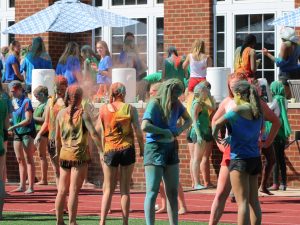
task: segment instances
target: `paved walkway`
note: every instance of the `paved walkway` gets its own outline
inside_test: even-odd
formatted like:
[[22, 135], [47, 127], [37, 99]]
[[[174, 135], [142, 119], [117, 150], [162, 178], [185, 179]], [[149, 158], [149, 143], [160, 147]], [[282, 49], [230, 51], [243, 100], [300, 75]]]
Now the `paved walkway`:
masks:
[[[261, 196], [260, 199], [263, 215], [263, 225], [300, 225], [300, 190], [293, 190], [289, 189], [286, 191], [276, 191], [274, 196]], [[10, 193], [5, 202], [4, 211], [19, 212], [27, 212], [39, 214], [54, 214], [53, 210], [56, 193], [55, 186], [36, 186], [36, 190], [34, 194], [30, 195], [25, 195], [22, 193]], [[179, 216], [180, 221], [196, 221], [207, 222], [209, 218], [210, 210], [215, 190], [211, 189], [212, 190], [192, 191], [185, 192], [185, 196], [189, 212], [187, 214]], [[78, 215], [99, 215], [100, 210], [101, 198], [102, 192], [98, 189], [85, 189], [80, 193], [79, 202], [79, 206]], [[133, 192], [131, 196], [131, 207], [132, 211], [130, 215], [131, 218], [144, 218], [143, 203], [145, 194], [142, 192]], [[225, 211], [220, 222], [229, 223], [236, 223], [237, 209], [236, 204], [228, 201], [226, 205]], [[111, 209], [112, 209], [111, 217], [121, 217], [120, 204], [120, 198], [118, 194], [114, 195]], [[167, 213], [157, 214], [155, 219], [167, 220]], [[17, 186], [8, 186], [7, 189], [8, 192]]]

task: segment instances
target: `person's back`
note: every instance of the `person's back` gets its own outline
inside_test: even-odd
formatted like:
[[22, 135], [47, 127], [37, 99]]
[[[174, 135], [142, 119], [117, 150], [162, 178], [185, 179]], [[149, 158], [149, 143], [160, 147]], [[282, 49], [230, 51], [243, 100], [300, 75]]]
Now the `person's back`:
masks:
[[207, 61], [208, 57], [203, 54], [202, 55], [196, 58], [195, 55], [191, 54], [189, 54], [190, 60], [190, 77], [201, 78], [205, 78], [207, 73]]
[[183, 57], [172, 55], [172, 56], [166, 59], [165, 60], [165, 75], [164, 80], [173, 79], [171, 78], [176, 78], [183, 82], [184, 85], [185, 70], [183, 69], [182, 64], [184, 61]]
[[[285, 61], [287, 62], [281, 64], [281, 65], [278, 64], [281, 72], [296, 72], [300, 73], [300, 67], [298, 64], [298, 63], [300, 56], [300, 46], [296, 44], [291, 43], [290, 41], [287, 41], [282, 43], [282, 46], [283, 44], [286, 52], [287, 52]], [[278, 62], [277, 60], [276, 62]]]

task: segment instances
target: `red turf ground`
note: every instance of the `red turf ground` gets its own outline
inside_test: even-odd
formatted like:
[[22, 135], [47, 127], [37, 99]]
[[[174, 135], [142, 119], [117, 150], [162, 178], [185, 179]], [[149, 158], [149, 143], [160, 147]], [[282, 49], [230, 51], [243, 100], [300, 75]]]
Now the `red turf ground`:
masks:
[[[284, 197], [274, 196], [260, 197], [260, 199], [263, 215], [263, 225], [300, 225], [300, 220], [299, 216], [300, 212], [300, 197], [295, 195], [296, 196]], [[56, 190], [54, 186], [36, 186], [35, 194], [29, 195], [25, 195], [22, 193], [10, 193], [5, 202], [4, 211], [19, 212], [27, 212], [39, 214], [54, 214], [53, 208], [56, 194]], [[185, 192], [185, 196], [189, 212], [187, 214], [179, 216], [180, 221], [195, 221], [208, 222], [210, 212], [210, 208], [214, 195], [199, 192]], [[78, 215], [99, 215], [102, 192], [98, 189], [85, 189], [80, 193], [79, 202], [79, 206]], [[130, 215], [131, 218], [144, 218], [143, 207], [143, 203], [145, 194], [141, 192], [133, 192], [131, 195], [131, 207], [132, 211]], [[236, 223], [237, 209], [236, 204], [227, 201], [225, 211], [220, 222], [232, 223]], [[117, 192], [113, 198], [110, 217], [121, 217], [120, 204], [119, 202], [120, 198]], [[155, 215], [157, 219], [167, 220], [167, 213]], [[7, 190], [8, 192], [17, 186], [7, 186]], [[160, 199], [158, 197], [158, 203], [160, 203]]]

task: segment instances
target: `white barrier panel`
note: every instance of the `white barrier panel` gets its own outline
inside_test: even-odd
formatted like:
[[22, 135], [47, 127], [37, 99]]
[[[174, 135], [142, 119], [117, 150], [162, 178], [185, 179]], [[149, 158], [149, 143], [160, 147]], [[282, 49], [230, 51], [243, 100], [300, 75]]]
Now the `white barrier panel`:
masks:
[[124, 84], [126, 89], [126, 96], [125, 100], [127, 103], [131, 103], [136, 102], [136, 70], [133, 68], [115, 68], [113, 69], [112, 70], [112, 83], [119, 82]]
[[218, 67], [208, 67], [207, 70], [207, 74], [206, 78], [207, 80], [211, 85], [211, 94], [216, 100], [216, 102], [221, 102], [224, 98], [228, 96], [227, 79], [231, 72], [231, 70], [230, 68]]
[[54, 94], [54, 89], [55, 71], [52, 69], [33, 69], [32, 72], [32, 102], [33, 104], [38, 102], [33, 93], [36, 87], [41, 86], [39, 85], [46, 86], [48, 89], [49, 96], [50, 96]]

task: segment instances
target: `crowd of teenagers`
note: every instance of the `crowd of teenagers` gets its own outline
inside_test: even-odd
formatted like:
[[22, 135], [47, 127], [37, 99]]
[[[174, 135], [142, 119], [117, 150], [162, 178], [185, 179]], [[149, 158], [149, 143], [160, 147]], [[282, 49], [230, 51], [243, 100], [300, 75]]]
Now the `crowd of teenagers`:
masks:
[[[12, 42], [5, 64], [4, 82], [9, 83], [10, 93], [6, 93], [0, 85], [0, 203], [1, 219], [5, 195], [5, 155], [9, 135], [13, 135], [13, 146], [19, 167], [20, 185], [14, 192], [34, 193], [35, 169], [34, 154], [37, 149], [40, 158], [41, 174], [39, 185], [47, 185], [47, 155], [49, 155], [56, 176], [57, 194], [55, 202], [57, 225], [64, 225], [64, 210], [68, 211], [70, 225], [75, 225], [78, 203], [78, 195], [85, 179], [92, 152], [89, 146], [89, 140], [93, 140], [99, 154], [104, 176], [100, 224], [104, 225], [110, 209], [112, 197], [119, 181], [123, 225], [128, 224], [130, 209], [130, 185], [136, 160], [135, 137], [139, 146], [139, 156], [143, 157], [146, 185], [146, 194], [144, 204], [145, 220], [147, 225], [155, 225], [155, 213], [167, 211], [170, 224], [178, 225], [178, 215], [188, 212], [180, 179], [180, 164], [178, 136], [184, 133], [190, 154], [190, 172], [193, 189], [200, 190], [214, 187], [210, 179], [210, 158], [215, 140], [223, 156], [218, 177], [216, 194], [212, 204], [209, 225], [217, 224], [222, 216], [228, 196], [232, 191], [238, 206], [238, 225], [247, 224], [261, 224], [262, 217], [258, 195], [259, 191], [272, 196], [271, 190], [286, 190], [287, 182], [284, 149], [291, 132], [287, 114], [286, 81], [294, 78], [293, 74], [298, 68], [293, 63], [292, 57], [299, 57], [300, 53], [293, 30], [282, 30], [283, 47], [278, 57], [273, 57], [265, 48], [263, 52], [281, 68], [281, 80], [270, 83], [270, 89], [273, 99], [270, 103], [266, 102], [261, 88], [262, 84], [255, 74], [260, 62], [256, 57], [255, 49], [256, 39], [253, 35], [246, 36], [243, 45], [237, 48], [234, 60], [234, 72], [228, 78], [228, 96], [218, 106], [210, 91], [212, 84], [206, 81], [207, 67], [212, 67], [212, 60], [205, 52], [203, 41], [197, 40], [193, 43], [191, 51], [187, 56], [179, 56], [175, 46], [168, 49], [163, 71], [146, 76], [145, 72], [147, 67], [143, 64], [133, 43], [134, 37], [132, 33], [125, 34], [124, 47], [120, 55], [120, 62], [128, 67], [136, 68], [138, 79], [147, 93], [147, 104], [140, 124], [137, 109], [129, 103], [125, 103], [126, 89], [123, 83], [111, 83], [112, 60], [106, 43], [102, 41], [96, 43], [97, 56], [90, 46], [83, 46], [79, 58], [79, 46], [74, 42], [68, 43], [56, 67], [54, 95], [49, 97], [47, 87], [39, 86], [32, 92], [40, 104], [33, 110], [30, 98], [31, 88], [32, 68], [52, 68], [51, 60], [40, 37], [34, 38], [30, 49], [20, 63], [20, 43], [16, 41]], [[107, 102], [101, 106], [97, 114], [92, 103], [96, 96], [107, 96]], [[155, 203], [159, 192], [162, 197], [161, 207]], [[273, 170], [273, 185], [268, 188], [268, 180]], [[262, 165], [261, 155], [265, 155], [265, 164]], [[260, 187], [258, 185], [258, 176], [262, 174]], [[20, 82], [25, 80], [25, 86]]]

